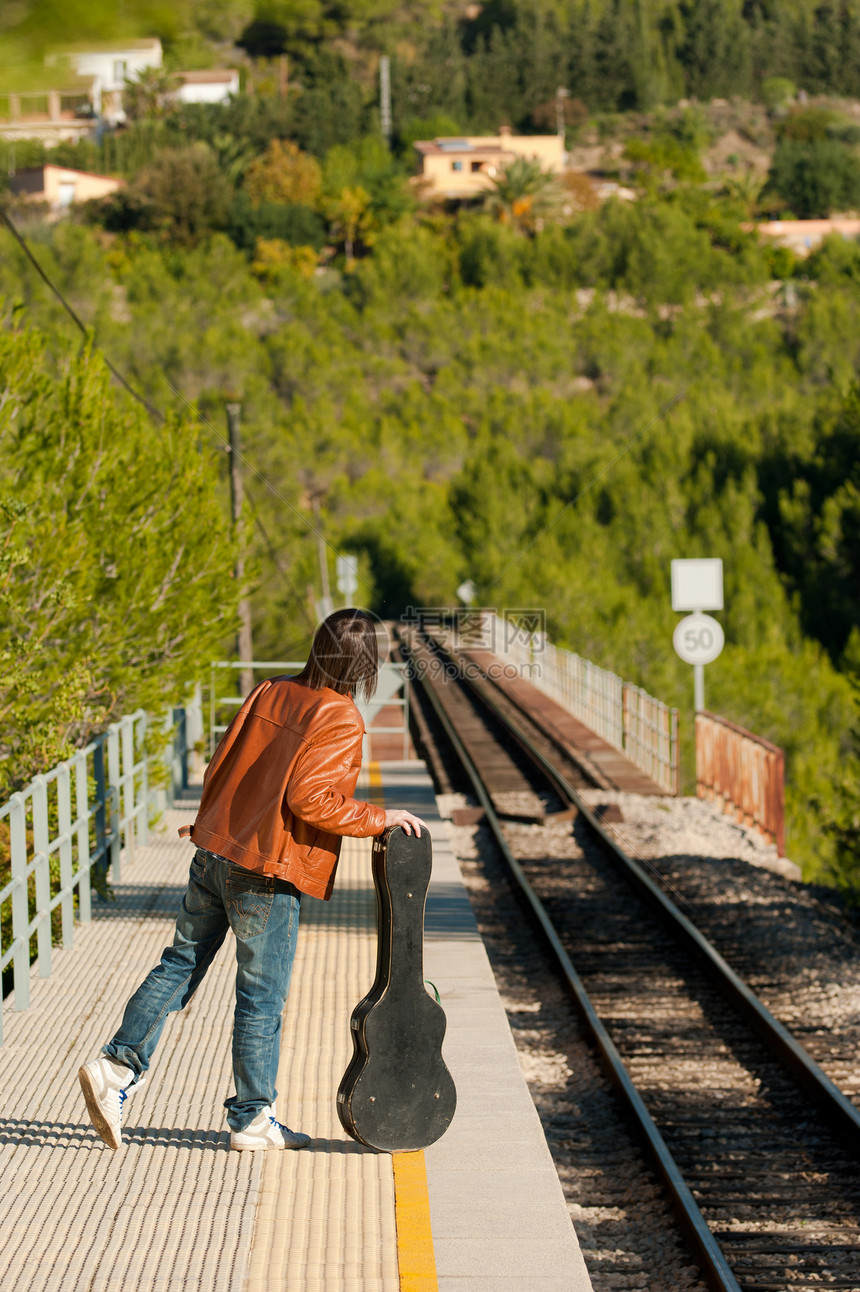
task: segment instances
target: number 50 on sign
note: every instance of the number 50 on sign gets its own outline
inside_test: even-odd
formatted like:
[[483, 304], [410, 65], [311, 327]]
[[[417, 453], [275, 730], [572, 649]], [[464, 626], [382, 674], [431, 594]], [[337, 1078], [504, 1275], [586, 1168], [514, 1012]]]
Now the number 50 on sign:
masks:
[[703, 665], [711, 662], [719, 656], [724, 646], [724, 633], [720, 623], [711, 616], [700, 612], [685, 616], [676, 626], [673, 636], [674, 649], [681, 659], [687, 663]]

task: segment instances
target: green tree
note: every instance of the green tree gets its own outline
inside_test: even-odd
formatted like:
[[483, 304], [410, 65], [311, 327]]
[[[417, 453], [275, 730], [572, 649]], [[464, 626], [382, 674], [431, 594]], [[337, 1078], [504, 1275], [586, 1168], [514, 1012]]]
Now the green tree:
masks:
[[302, 43], [318, 35], [323, 14], [323, 6], [319, 0], [257, 0], [254, 9], [254, 20], [241, 36], [241, 42], [252, 57], [272, 57], [285, 51], [300, 48]]
[[684, 39], [680, 54], [680, 60], [684, 69], [689, 93], [704, 99], [717, 95], [749, 95], [751, 84], [748, 29], [742, 18], [742, 6], [739, 0], [682, 0], [681, 9], [684, 20]]
[[177, 78], [162, 67], [150, 67], [143, 69], [135, 78], [127, 78], [122, 95], [123, 108], [130, 121], [162, 116], [174, 107], [173, 94]]
[[421, 140], [431, 140], [441, 137], [460, 137], [463, 133], [462, 128], [456, 120], [442, 112], [426, 118], [416, 117], [406, 118], [400, 125], [398, 133], [400, 147], [406, 155], [407, 160], [411, 165], [412, 159], [411, 149], [415, 142]]
[[407, 184], [403, 167], [391, 154], [380, 137], [366, 136], [350, 145], [337, 145], [328, 150], [323, 161], [323, 187], [327, 197], [335, 197], [344, 189], [361, 187], [369, 196], [374, 222], [379, 226], [392, 223], [414, 209], [415, 203]]
[[491, 178], [491, 188], [485, 199], [485, 208], [501, 221], [522, 232], [533, 232], [540, 217], [559, 207], [563, 196], [557, 177], [551, 173], [544, 171], [538, 162], [523, 158], [516, 158], [506, 168], [502, 174]]
[[[801, 596], [804, 627], [824, 644], [834, 659], [839, 659], [854, 630], [860, 629], [860, 606], [856, 597], [860, 578], [860, 390], [856, 383], [837, 401], [828, 391], [809, 429], [809, 440], [802, 445], [786, 443], [787, 436], [776, 440], [761, 468], [774, 526], [779, 528], [779, 557], [784, 570]], [[778, 467], [780, 457], [790, 470]]]
[[157, 712], [179, 699], [212, 651], [218, 651], [236, 623], [236, 590], [232, 579], [233, 549], [224, 502], [218, 497], [218, 461], [189, 418], [157, 428], [126, 395], [115, 392], [102, 361], [89, 350], [63, 359], [61, 373], [53, 372], [44, 336], [31, 329], [0, 333], [0, 441], [4, 447], [0, 472], [0, 619], [3, 625], [3, 678], [0, 690], [0, 791], [2, 797], [57, 761], [111, 720], [142, 705]]
[[312, 207], [316, 204], [322, 185], [322, 171], [315, 158], [302, 152], [296, 143], [289, 140], [272, 139], [264, 156], [253, 161], [246, 172], [245, 185], [250, 196], [255, 203], [267, 202]]
[[347, 264], [353, 260], [357, 243], [361, 242], [365, 247], [373, 242], [374, 228], [370, 196], [364, 188], [359, 185], [353, 188], [345, 188], [325, 199], [324, 210], [329, 220], [334, 237], [343, 244]]
[[258, 238], [282, 240], [294, 246], [313, 246], [318, 252], [325, 243], [326, 227], [324, 220], [315, 210], [303, 205], [285, 205], [274, 202], [262, 202], [254, 206], [246, 192], [240, 192], [232, 204], [227, 231], [237, 246], [245, 250], [253, 250]]
[[855, 0], [825, 0], [813, 8], [811, 28], [801, 56], [802, 84], [814, 92], [855, 95], [860, 83], [860, 7]]
[[860, 160], [844, 145], [835, 140], [825, 139], [802, 142], [789, 139], [780, 142], [772, 158], [766, 190], [777, 194], [798, 218], [825, 217], [836, 211], [854, 208], [860, 203]]
[[773, 76], [765, 79], [761, 85], [761, 96], [763, 101], [769, 109], [774, 110], [782, 109], [793, 100], [797, 92], [797, 88], [793, 81], [785, 77]]
[[130, 191], [144, 203], [142, 219], [144, 226], [159, 232], [177, 244], [190, 245], [215, 229], [224, 227], [228, 218], [232, 189], [211, 149], [206, 144], [196, 143], [184, 148], [164, 149], [153, 163], [142, 171]]
[[668, 175], [680, 181], [701, 182], [707, 178], [696, 148], [685, 143], [666, 131], [661, 131], [651, 138], [631, 138], [624, 146], [624, 156], [635, 164], [637, 180], [651, 191]]

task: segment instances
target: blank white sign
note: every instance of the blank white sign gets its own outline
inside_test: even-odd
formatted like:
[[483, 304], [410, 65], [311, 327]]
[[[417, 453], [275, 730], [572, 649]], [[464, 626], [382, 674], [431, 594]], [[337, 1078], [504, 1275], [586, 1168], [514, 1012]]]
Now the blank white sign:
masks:
[[723, 564], [721, 558], [708, 559], [677, 559], [671, 561], [672, 608], [676, 611], [694, 611], [719, 610], [723, 608]]

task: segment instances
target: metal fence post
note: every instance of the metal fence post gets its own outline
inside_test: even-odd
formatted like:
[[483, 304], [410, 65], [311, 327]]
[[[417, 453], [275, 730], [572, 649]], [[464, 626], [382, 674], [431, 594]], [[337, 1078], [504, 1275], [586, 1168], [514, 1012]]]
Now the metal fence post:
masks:
[[110, 810], [108, 844], [112, 881], [119, 884], [120, 878], [121, 837], [120, 810], [120, 764], [119, 731], [115, 724], [108, 729], [107, 738], [108, 788], [107, 793], [110, 797]]
[[134, 860], [135, 844], [135, 830], [134, 803], [135, 791], [134, 782], [135, 778], [134, 767], [134, 720], [125, 716], [120, 722], [121, 764], [122, 769], [120, 778], [122, 822], [124, 829], [126, 852], [128, 861]]
[[10, 797], [11, 874], [16, 886], [12, 894], [13, 936], [15, 947], [13, 961], [14, 1002], [16, 1010], [26, 1010], [30, 1005], [29, 913], [27, 873], [27, 840], [25, 800], [19, 792]]
[[[148, 767], [148, 760], [146, 754], [146, 747], [148, 728], [148, 716], [145, 711], [140, 714], [139, 720], [141, 733], [140, 738], [141, 766], [140, 777], [141, 803], [135, 805], [135, 820], [139, 823], [137, 839], [141, 846], [147, 846], [149, 842], [149, 813], [150, 805]], [[136, 773], [133, 777], [133, 786], [136, 786], [137, 778]], [[134, 724], [132, 729], [134, 733]]]
[[50, 889], [48, 807], [47, 785], [42, 775], [34, 777], [32, 800], [35, 889], [37, 929], [37, 945], [40, 977], [49, 977], [51, 972], [51, 938]]
[[70, 769], [67, 761], [58, 765], [57, 787], [58, 829], [59, 833], [58, 846], [60, 870], [60, 884], [62, 895], [60, 904], [61, 916], [62, 944], [64, 949], [72, 946], [74, 930], [73, 860], [71, 794], [71, 782]]
[[201, 685], [199, 681], [195, 683], [191, 699], [185, 703], [187, 760], [189, 771], [202, 772], [205, 762], [202, 746], [205, 735], [205, 726]]
[[404, 760], [408, 758], [409, 750], [409, 735], [410, 689], [408, 674], [403, 672], [403, 719], [404, 727], [403, 750], [403, 756]]
[[174, 796], [179, 796], [188, 786], [188, 722], [186, 708], [182, 706], [174, 706], [172, 710], [172, 717], [174, 732], [172, 750], [173, 756], [171, 768], [172, 792]]
[[216, 663], [212, 662], [210, 669], [210, 684], [209, 705], [210, 715], [208, 749], [208, 754], [210, 761], [214, 753], [216, 745], [215, 737], [216, 715]]
[[93, 774], [95, 785], [94, 823], [95, 827], [96, 865], [100, 874], [106, 874], [108, 867], [108, 836], [107, 803], [108, 794], [106, 777], [105, 756], [106, 735], [97, 738], [93, 752]]
[[163, 796], [165, 808], [171, 809], [174, 804], [176, 783], [175, 770], [175, 740], [174, 736], [175, 718], [175, 709], [169, 708], [165, 711], [164, 724], [165, 743], [163, 748], [162, 757], [163, 766], [167, 775], [167, 784]]
[[86, 753], [79, 751], [74, 757], [76, 802], [78, 870], [77, 879], [79, 902], [78, 913], [81, 924], [91, 920], [91, 890], [89, 824], [89, 801]]

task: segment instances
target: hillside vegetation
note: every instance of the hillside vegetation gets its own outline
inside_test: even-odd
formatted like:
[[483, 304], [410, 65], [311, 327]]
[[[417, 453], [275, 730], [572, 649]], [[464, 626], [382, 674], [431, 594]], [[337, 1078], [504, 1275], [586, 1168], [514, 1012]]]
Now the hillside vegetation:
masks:
[[161, 36], [173, 66], [209, 66], [239, 41], [256, 59], [286, 52], [302, 72], [343, 57], [357, 80], [371, 85], [378, 53], [393, 56], [395, 118], [447, 111], [467, 123], [496, 126], [500, 114], [523, 128], [562, 85], [594, 111], [645, 109], [683, 97], [758, 97], [764, 81], [786, 77], [811, 94], [860, 95], [860, 0], [636, 0], [495, 0], [467, 5], [446, 0], [218, 0], [137, 0], [119, 6], [111, 0], [33, 0], [12, 6], [0, 29], [0, 66], [37, 65], [47, 45], [124, 36]]
[[[789, 776], [788, 852], [814, 877], [854, 884], [850, 834], [857, 792], [851, 672], [860, 667], [860, 391], [860, 245], [831, 239], [804, 262], [756, 238], [749, 221], [761, 210], [805, 213], [802, 202], [852, 207], [858, 168], [851, 102], [798, 103], [795, 89], [852, 95], [845, 31], [838, 75], [818, 79], [793, 60], [810, 45], [786, 34], [766, 61], [762, 33], [822, 27], [824, 7], [709, 4], [646, 7], [633, 36], [626, 6], [486, 6], [470, 23], [440, 10], [350, 11], [288, 21], [287, 6], [267, 15], [289, 53], [292, 88], [281, 98], [266, 58], [245, 62], [256, 92], [222, 108], [173, 109], [156, 94], [125, 133], [55, 153], [67, 163], [114, 170], [130, 180], [121, 194], [57, 225], [14, 207], [37, 255], [112, 360], [151, 401], [175, 412], [193, 403], [201, 419], [152, 433], [159, 455], [193, 454], [222, 434], [225, 400], [240, 400], [248, 459], [256, 650], [262, 658], [291, 658], [306, 647], [319, 588], [316, 525], [336, 549], [360, 554], [360, 600], [388, 618], [413, 605], [455, 604], [458, 583], [472, 577], [485, 604], [545, 608], [550, 636], [680, 706], [690, 787], [691, 673], [673, 654], [668, 579], [673, 556], [722, 555], [726, 569], [725, 652], [707, 671], [707, 706], [786, 747]], [[511, 122], [532, 129], [559, 86], [569, 86], [568, 145], [602, 148], [637, 200], [597, 203], [589, 187], [493, 193], [486, 209], [421, 206], [407, 181], [410, 138]], [[0, 279], [7, 326], [23, 316], [43, 329], [56, 378], [66, 380], [76, 333], [63, 311], [5, 234]], [[574, 51], [600, 49], [570, 36], [577, 21], [620, 41], [651, 41], [649, 57], [663, 79], [626, 88], [571, 73]], [[183, 570], [207, 569], [218, 606], [231, 560], [227, 545], [206, 565], [217, 466], [210, 453], [195, 499], [162, 534], [165, 550], [187, 533]], [[240, 37], [255, 16], [245, 5], [187, 9], [193, 27], [169, 35], [176, 59], [194, 47], [226, 62], [213, 40]], [[392, 48], [396, 136], [390, 151], [375, 132], [374, 51]], [[659, 107], [681, 90], [701, 96], [756, 93], [757, 104]], [[757, 167], [719, 153], [720, 130], [731, 130], [766, 155]], [[526, 82], [527, 31], [542, 33], [542, 79]], [[200, 660], [227, 621], [209, 622], [200, 591], [191, 613], [206, 625]], [[149, 449], [137, 439], [130, 460], [146, 476]], [[630, 53], [592, 66], [643, 69]], [[692, 37], [705, 14], [724, 35]], [[773, 76], [795, 79], [795, 86], [763, 88]], [[128, 444], [118, 423], [106, 446]], [[848, 34], [853, 8], [838, 9]]]

